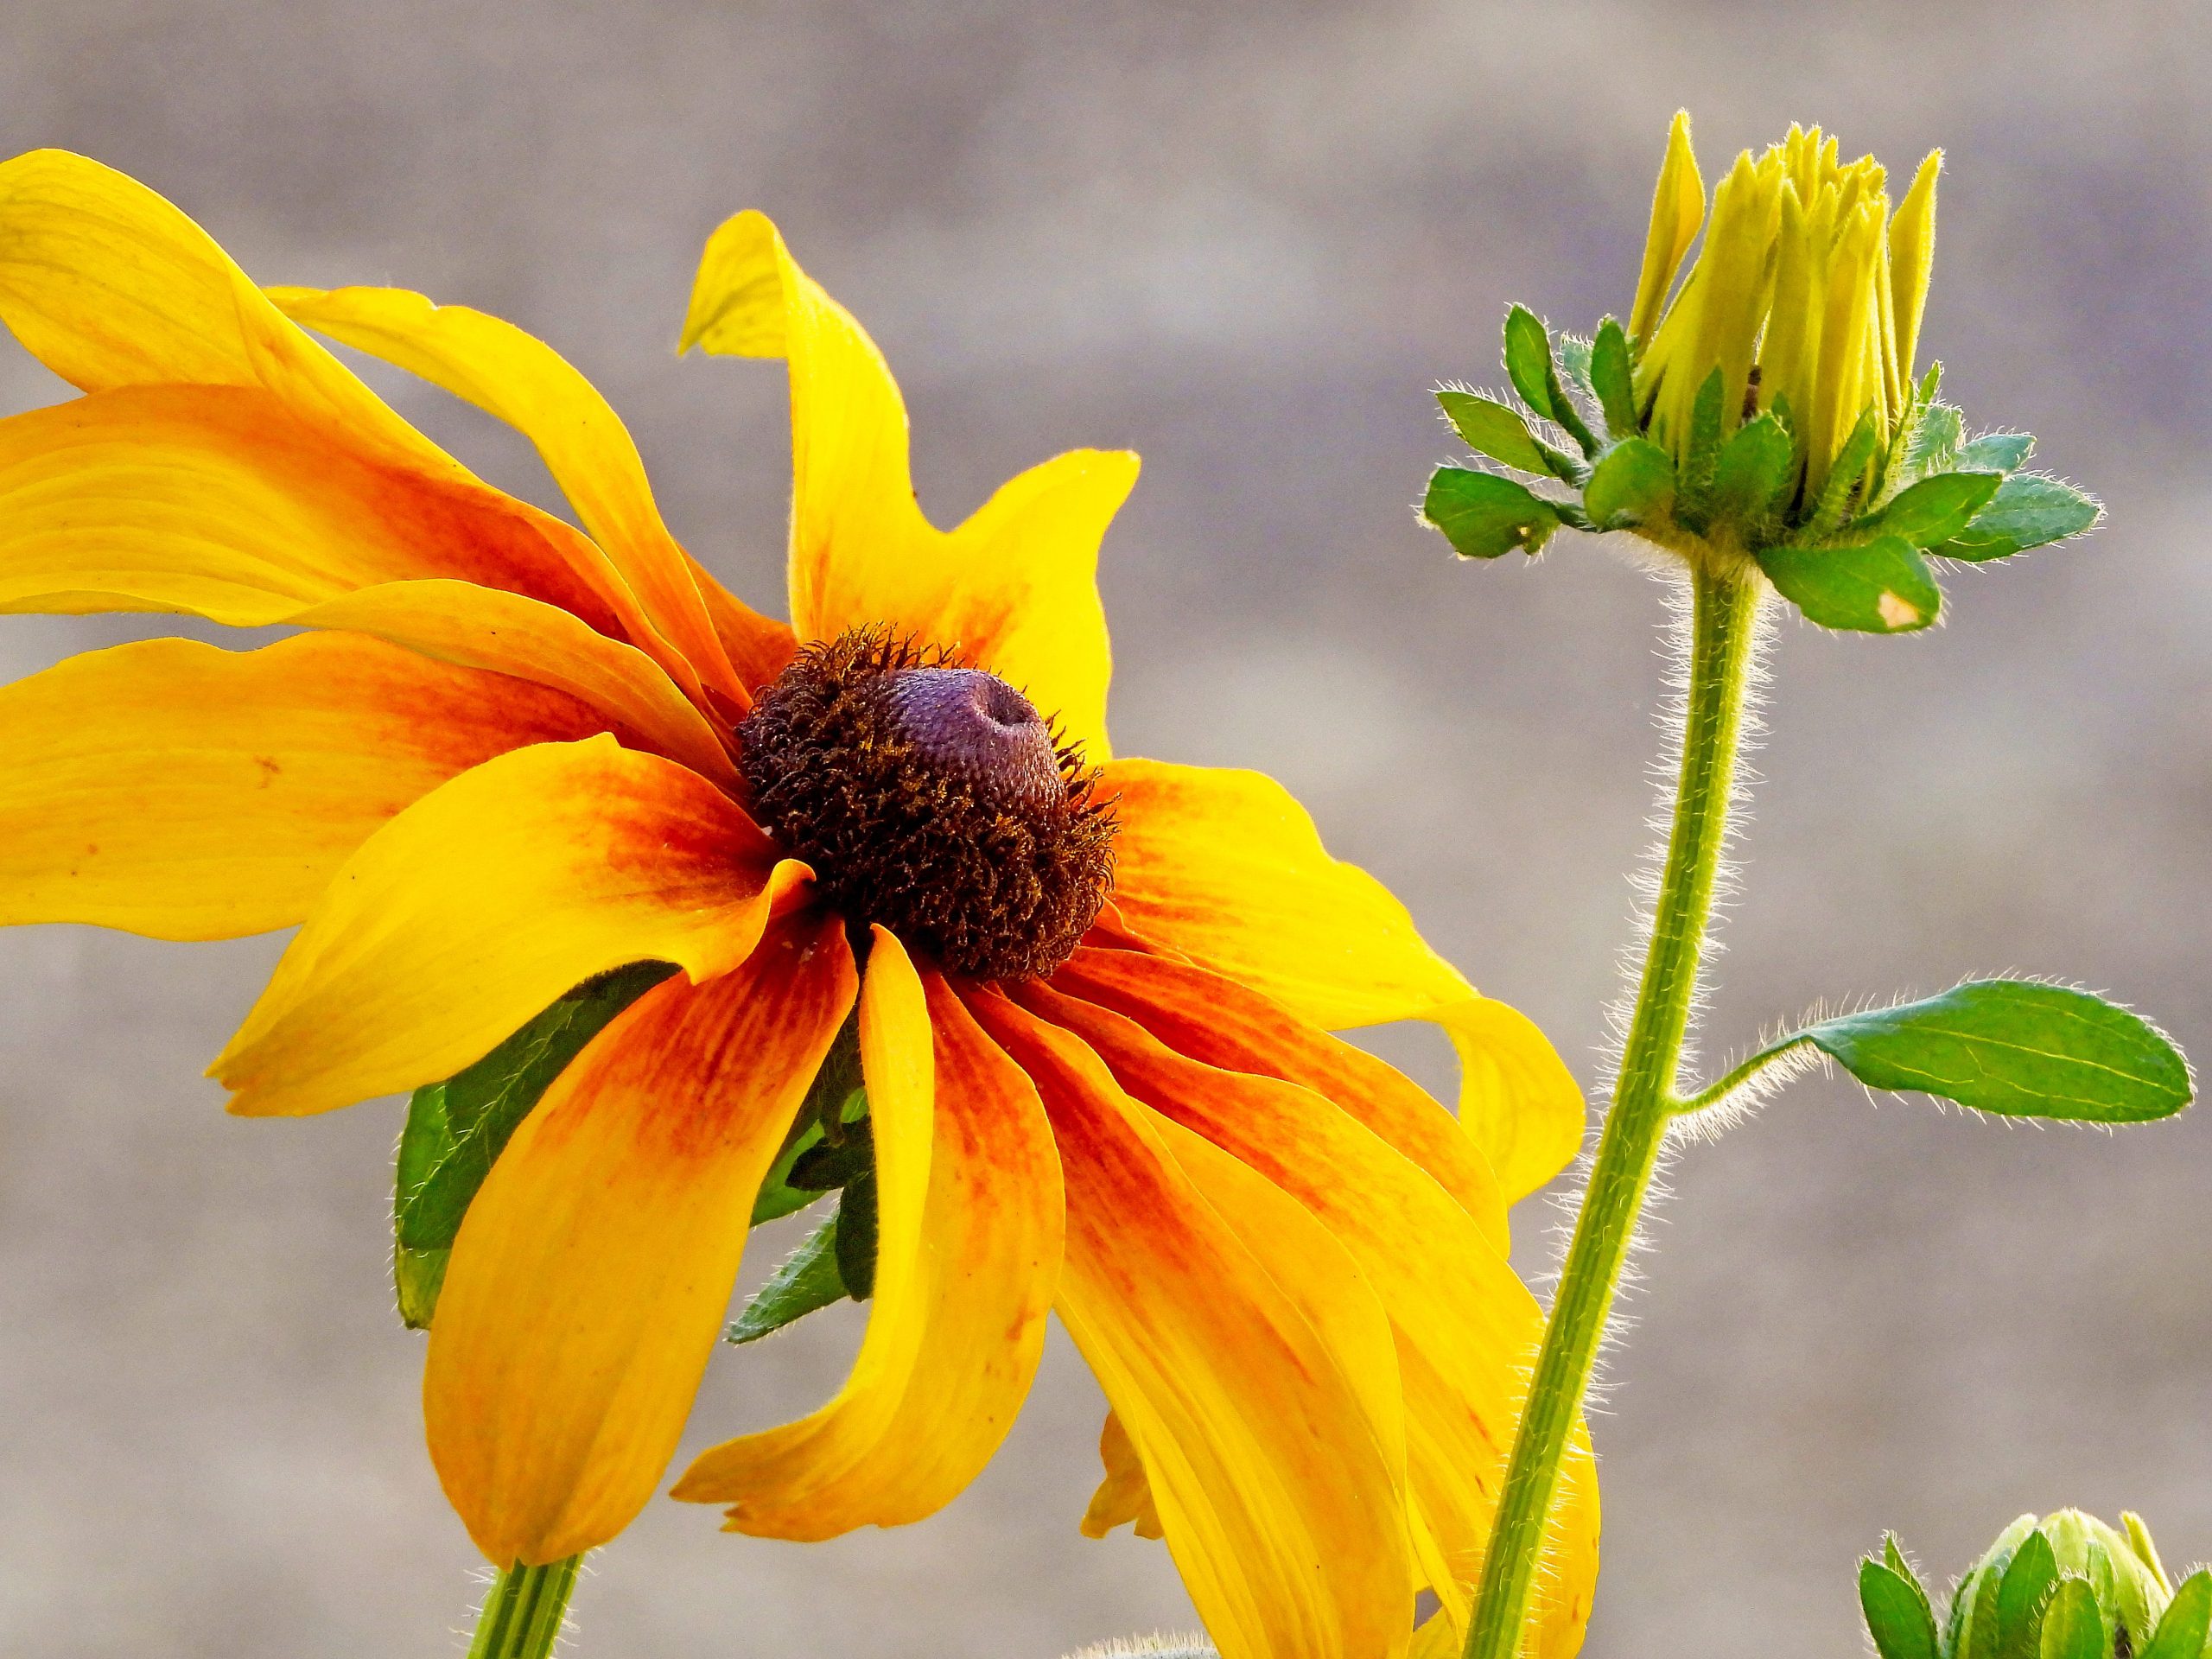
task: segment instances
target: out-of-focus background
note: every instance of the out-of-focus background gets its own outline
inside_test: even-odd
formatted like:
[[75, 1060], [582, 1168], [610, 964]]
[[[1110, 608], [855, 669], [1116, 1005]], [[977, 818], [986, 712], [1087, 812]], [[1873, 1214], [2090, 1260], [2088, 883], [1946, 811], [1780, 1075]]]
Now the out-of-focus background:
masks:
[[[1707, 1045], [1725, 1050], [1807, 1004], [2018, 968], [2107, 988], [2210, 1057], [2212, 505], [2212, 128], [2202, 118], [2212, 36], [2192, 2], [1786, 7], [1630, 3], [1284, 5], [230, 3], [16, 0], [0, 14], [0, 149], [69, 145], [134, 173], [186, 207], [264, 281], [397, 283], [512, 316], [570, 354], [626, 413], [679, 535], [743, 594], [776, 605], [787, 467], [779, 371], [671, 355], [698, 244], [724, 214], [760, 205], [885, 346], [912, 405], [924, 505], [950, 522], [1022, 465], [1083, 443], [1142, 450], [1145, 478], [1106, 548], [1122, 750], [1268, 769], [1310, 803], [1335, 846], [1394, 883], [1445, 951], [1539, 1019], [1593, 1077], [1649, 803], [1660, 590], [1599, 547], [1563, 538], [1540, 565], [1456, 566], [1409, 511], [1430, 464], [1455, 453], [1426, 394], [1447, 376], [1495, 383], [1500, 315], [1515, 298], [1576, 327], [1627, 304], [1668, 116], [1690, 108], [1708, 175], [1802, 118], [1901, 168], [1947, 147], [1936, 284], [1923, 339], [1972, 417], [2039, 433], [2041, 462], [2099, 491], [2112, 515], [2094, 540], [1955, 578], [1947, 629], [1891, 642], [1783, 630], [1761, 790]], [[1723, 1142], [1681, 1157], [1597, 1422], [1608, 1517], [1592, 1656], [1858, 1654], [1853, 1559], [1892, 1526], [1943, 1576], [2017, 1512], [2069, 1503], [2145, 1511], [2172, 1559], [2212, 1556], [2212, 1116], [2119, 1136], [2007, 1128], [1813, 1080]], [[385, 1257], [394, 1102], [304, 1122], [230, 1121], [200, 1070], [245, 1010], [283, 939], [193, 948], [53, 927], [0, 937], [0, 1651], [25, 1656], [457, 1652], [474, 1560], [420, 1448], [419, 1344], [391, 1317]], [[935, 1521], [808, 1548], [720, 1536], [713, 1512], [661, 1501], [596, 1564], [577, 1604], [589, 1654], [1052, 1659], [1078, 1643], [1190, 1617], [1158, 1546], [1077, 1538], [1101, 1402], [1058, 1338], [1028, 1412], [991, 1472]], [[858, 1334], [850, 1308], [716, 1362], [691, 1443], [805, 1410], [834, 1389]], [[0, 671], [10, 678], [154, 622], [0, 618]], [[542, 482], [516, 447], [422, 390], [393, 386], [404, 409], [517, 488]], [[4, 345], [0, 410], [54, 401], [65, 390]], [[1535, 1202], [1518, 1221], [1529, 1270], [1551, 1261], [1554, 1215]], [[1441, 1054], [1410, 1040], [1389, 1051], [1441, 1085]]]

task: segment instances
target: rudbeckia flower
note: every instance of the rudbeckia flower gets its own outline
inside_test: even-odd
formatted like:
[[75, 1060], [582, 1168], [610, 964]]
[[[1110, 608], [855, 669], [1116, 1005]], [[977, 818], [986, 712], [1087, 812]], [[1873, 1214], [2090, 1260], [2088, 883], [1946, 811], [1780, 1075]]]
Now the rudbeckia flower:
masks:
[[[80, 656], [0, 692], [0, 922], [89, 922], [178, 940], [300, 926], [261, 998], [212, 1068], [243, 1115], [307, 1115], [430, 1084], [474, 1061], [572, 988], [629, 963], [674, 964], [570, 1063], [500, 1154], [461, 1225], [429, 1336], [424, 1394], [431, 1456], [451, 1503], [493, 1562], [545, 1563], [610, 1540], [663, 1481], [732, 1296], [754, 1195], [849, 1018], [865, 1080], [880, 1199], [873, 1312], [849, 1382], [812, 1416], [702, 1452], [674, 1488], [753, 1535], [807, 1540], [930, 1516], [983, 1467], [1019, 1408], [1056, 1309], [1110, 1402], [1092, 1532], [1128, 1520], [1161, 1536], [1230, 1659], [1401, 1655], [1424, 1586], [1455, 1624], [1477, 1570], [1540, 1314], [1506, 1262], [1505, 1205], [1555, 1174], [1580, 1139], [1580, 1099], [1542, 1036], [1433, 954], [1383, 887], [1326, 854], [1306, 814], [1265, 777], [1112, 756], [1104, 728], [1109, 645], [1093, 572], [1101, 537], [1136, 476], [1134, 456], [1077, 451], [1020, 474], [950, 534], [915, 505], [902, 399], [876, 347], [752, 213], [716, 232], [695, 289], [686, 343], [788, 363], [796, 468], [788, 627], [732, 599], [670, 536], [620, 420], [578, 373], [541, 343], [491, 316], [387, 289], [259, 289], [188, 219], [143, 187], [86, 160], [46, 151], [0, 165], [0, 318], [82, 397], [0, 422], [0, 610], [167, 612], [302, 632], [251, 652], [162, 639]], [[407, 425], [306, 329], [418, 374], [513, 425], [535, 444], [582, 528], [499, 493]], [[1459, 1116], [1328, 1031], [1408, 1018], [1439, 1022], [1463, 1059]], [[1557, 1518], [1540, 1650], [1577, 1647], [1594, 1568], [1596, 1493], [1585, 1478]]]

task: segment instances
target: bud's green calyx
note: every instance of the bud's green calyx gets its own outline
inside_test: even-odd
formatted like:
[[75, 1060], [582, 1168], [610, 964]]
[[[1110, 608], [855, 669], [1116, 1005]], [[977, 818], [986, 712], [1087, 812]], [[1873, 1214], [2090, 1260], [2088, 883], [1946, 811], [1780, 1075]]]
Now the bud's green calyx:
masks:
[[[1893, 212], [1884, 168], [1870, 156], [1842, 165], [1835, 140], [1797, 127], [1758, 159], [1745, 151], [1713, 194], [1710, 221], [1685, 115], [1676, 116], [1656, 191], [1642, 271], [1627, 325], [1608, 316], [1590, 339], [1554, 338], [1533, 312], [1515, 306], [1504, 326], [1504, 366], [1519, 404], [1455, 386], [1437, 393], [1445, 415], [1467, 446], [1500, 470], [1446, 465], [1431, 476], [1422, 514], [1465, 557], [1538, 551], [1559, 528], [1630, 532], [1684, 559], [1755, 568], [1812, 621], [1830, 628], [1883, 633], [1915, 631], [1936, 620], [1942, 602], [1929, 558], [1984, 563], [2086, 532], [2101, 514], [2093, 498], [2056, 478], [2021, 470], [2033, 440], [2002, 431], [1968, 439], [1960, 410], [1937, 400], [1940, 365], [1916, 378], [1916, 351], [1932, 263], [1939, 152], [1929, 155]], [[1702, 226], [1706, 239], [1684, 274], [1684, 261]]]
[[1947, 1614], [1939, 1622], [1927, 1591], [1892, 1537], [1885, 1540], [1882, 1555], [1861, 1562], [1859, 1590], [1866, 1626], [1880, 1659], [2204, 1659], [2212, 1621], [2212, 1572], [2199, 1570], [2175, 1586], [2139, 1516], [2123, 1514], [2123, 1531], [2074, 1509], [2044, 1516], [2022, 1516], [2005, 1529], [1955, 1589]]

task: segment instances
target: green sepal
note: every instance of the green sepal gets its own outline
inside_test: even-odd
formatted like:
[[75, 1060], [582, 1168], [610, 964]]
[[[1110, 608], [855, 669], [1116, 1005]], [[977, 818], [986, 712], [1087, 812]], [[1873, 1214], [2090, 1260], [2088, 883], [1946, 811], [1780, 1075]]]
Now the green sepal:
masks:
[[2136, 1649], [2138, 1659], [2200, 1659], [2212, 1634], [2212, 1570], [2199, 1570], [2177, 1586], [2149, 1643]]
[[2043, 1616], [2038, 1650], [2040, 1659], [2107, 1659], [2110, 1653], [2105, 1624], [2091, 1585], [2087, 1580], [2069, 1578], [2061, 1583], [2052, 1595]]
[[1560, 524], [1560, 512], [1518, 482], [1491, 474], [1449, 466], [1438, 468], [1430, 480], [1422, 509], [1422, 520], [1444, 534], [1457, 553], [1468, 557], [1493, 558], [1518, 548], [1532, 554], [1539, 550]]
[[2014, 1116], [2119, 1124], [2164, 1119], [2185, 1108], [2193, 1097], [2193, 1082], [2182, 1053], [2140, 1017], [2082, 991], [2026, 980], [1970, 981], [1935, 998], [1829, 1019], [1808, 1027], [1783, 1042], [1808, 1041], [1871, 1088], [1931, 1095], [1987, 1112]]
[[835, 1144], [820, 1138], [794, 1159], [784, 1179], [791, 1189], [817, 1195], [843, 1187], [874, 1167], [872, 1124], [864, 1119], [849, 1125]]
[[843, 1144], [848, 1126], [865, 1124], [868, 1106], [858, 1050], [856, 1018], [849, 1017], [841, 1027], [785, 1136], [783, 1146], [757, 1193], [750, 1223], [755, 1227], [807, 1207], [837, 1181], [811, 1186], [793, 1182], [793, 1171], [825, 1143]]
[[1634, 394], [1632, 356], [1625, 332], [1617, 319], [1609, 316], [1602, 320], [1590, 348], [1589, 379], [1593, 397], [1601, 408], [1610, 435], [1616, 440], [1638, 435], [1640, 429]]
[[1960, 447], [1955, 464], [1961, 468], [2011, 472], [2021, 467], [2032, 453], [2035, 440], [2031, 434], [2011, 432], [1996, 432], [1980, 435]]
[[2000, 1639], [1999, 1601], [2005, 1562], [1986, 1562], [1968, 1580], [1972, 1591], [1967, 1611], [1952, 1659], [1998, 1659]]
[[1600, 446], [1563, 387], [1545, 325], [1524, 306], [1510, 307], [1504, 327], [1504, 366], [1517, 392], [1532, 410], [1566, 430], [1586, 456], [1595, 456]]
[[805, 1238], [726, 1329], [724, 1340], [740, 1344], [757, 1340], [806, 1315], [846, 1298], [848, 1292], [837, 1262], [836, 1243], [840, 1216], [833, 1213]]
[[1597, 403], [1597, 395], [1592, 381], [1592, 343], [1591, 340], [1563, 331], [1555, 342], [1556, 355], [1563, 381], [1569, 390], [1581, 393], [1590, 403]]
[[1832, 546], [1779, 545], [1758, 550], [1757, 561], [1777, 590], [1816, 624], [1837, 630], [1885, 633], [1916, 631], [1934, 622], [1940, 612], [1941, 591], [1922, 555], [1900, 536], [1884, 536], [1866, 543]]
[[1861, 1562], [1859, 1587], [1862, 1611], [1869, 1634], [1882, 1659], [1941, 1659], [1933, 1614], [1924, 1591], [1909, 1571], [1902, 1572], [1883, 1561], [1868, 1558]]
[[1938, 403], [1916, 404], [1899, 445], [1894, 445], [1889, 483], [1900, 490], [1919, 480], [1965, 465], [1958, 459], [1963, 435], [1962, 412], [1954, 406]]
[[1715, 464], [1712, 491], [1712, 512], [1715, 519], [1730, 521], [1744, 528], [1747, 542], [1763, 540], [1758, 531], [1777, 518], [1783, 505], [1782, 498], [1792, 481], [1794, 449], [1787, 427], [1770, 412], [1762, 414], [1738, 429], [1721, 448]]
[[845, 1184], [836, 1218], [836, 1257], [840, 1277], [848, 1294], [856, 1300], [867, 1300], [873, 1295], [879, 1236], [877, 1176], [872, 1164]]
[[668, 963], [643, 962], [600, 976], [564, 995], [483, 1058], [452, 1077], [414, 1091], [399, 1146], [395, 1176], [395, 1279], [401, 1317], [412, 1329], [429, 1325], [442, 1281], [445, 1254], [449, 1251], [470, 1205], [513, 1132], [574, 1057], [617, 1014], [676, 969]]
[[1680, 467], [1679, 489], [1684, 516], [1694, 524], [1702, 525], [1721, 443], [1724, 392], [1720, 369], [1714, 367], [1701, 384], [1693, 402], [1688, 444]]
[[1855, 495], [1872, 461], [1878, 440], [1871, 407], [1863, 413], [1839, 451], [1806, 525], [1806, 539], [1817, 540], [1832, 533], [1847, 517]]
[[2037, 1659], [2037, 1643], [2041, 1617], [2048, 1599], [2059, 1579], [2059, 1569], [2051, 1545], [2042, 1531], [2030, 1533], [2005, 1568], [1997, 1587], [1997, 1659]]
[[1597, 462], [1583, 491], [1583, 505], [1593, 528], [1600, 531], [1663, 524], [1671, 517], [1675, 494], [1675, 470], [1673, 458], [1662, 448], [1645, 438], [1631, 436], [1610, 448]]
[[1552, 475], [1569, 483], [1580, 480], [1586, 470], [1581, 464], [1534, 435], [1521, 414], [1505, 404], [1476, 393], [1446, 388], [1436, 392], [1437, 400], [1461, 440], [1473, 451], [1526, 473]]
[[1980, 513], [1961, 531], [1932, 550], [1941, 556], [1977, 562], [1993, 560], [2077, 536], [2093, 528], [2103, 514], [2101, 506], [2093, 497], [2057, 479], [2045, 475], [2016, 473], [2005, 477]]
[[1903, 537], [1916, 547], [1928, 549], [1946, 543], [1964, 531], [1991, 500], [2005, 480], [1996, 472], [1953, 471], [1924, 477], [1905, 487], [1878, 511], [1853, 527]]

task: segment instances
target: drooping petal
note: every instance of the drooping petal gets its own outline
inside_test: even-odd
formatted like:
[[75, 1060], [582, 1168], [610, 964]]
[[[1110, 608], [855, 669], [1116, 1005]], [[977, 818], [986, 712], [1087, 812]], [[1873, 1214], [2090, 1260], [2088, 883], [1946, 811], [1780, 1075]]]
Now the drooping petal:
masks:
[[0, 420], [0, 611], [174, 611], [243, 627], [287, 622], [306, 607], [372, 584], [423, 578], [454, 578], [523, 594], [570, 611], [603, 634], [626, 639], [626, 594], [597, 549], [572, 528], [486, 487], [390, 463], [299, 421], [265, 391], [205, 386], [149, 386], [102, 393]]
[[1549, 1043], [1532, 1024], [1504, 1005], [1483, 997], [1421, 939], [1404, 906], [1370, 875], [1328, 855], [1309, 816], [1280, 785], [1256, 772], [1128, 760], [1108, 766], [1101, 794], [1119, 796], [1116, 902], [1126, 923], [1141, 934], [1262, 992], [1314, 1024], [1332, 1031], [1404, 1019], [1433, 1020], [1450, 1036], [1462, 1064], [1461, 1122], [1491, 1160], [1510, 1202], [1545, 1184], [1573, 1158], [1581, 1141], [1585, 1112], [1580, 1090]]
[[566, 990], [612, 967], [645, 959], [674, 962], [698, 982], [727, 972], [750, 953], [770, 915], [808, 883], [806, 867], [785, 861], [731, 798], [683, 766], [600, 739], [523, 748], [465, 773], [399, 814], [348, 860], [285, 954], [248, 1019], [209, 1071], [236, 1093], [230, 1109], [246, 1115], [305, 1115], [441, 1079], [480, 1058]]
[[731, 1441], [702, 1453], [674, 1491], [678, 1498], [730, 1503], [728, 1529], [765, 1536], [816, 1541], [866, 1524], [893, 1526], [921, 1519], [948, 1503], [982, 1470], [1010, 1427], [1033, 1376], [1058, 1275], [1064, 1212], [1058, 1156], [1035, 1090], [1019, 1069], [978, 1031], [957, 997], [934, 971], [916, 976], [897, 940], [878, 927], [862, 992], [860, 1033], [879, 1167], [879, 1242], [874, 1302], [862, 1348], [844, 1390], [817, 1414], [785, 1427]]
[[[988, 993], [969, 999], [981, 1024], [1038, 1083], [1060, 1152], [1068, 1200], [1067, 1253], [1058, 1311], [1126, 1428], [1143, 1465], [1166, 1541], [1194, 1603], [1226, 1659], [1393, 1659], [1410, 1639], [1412, 1597], [1399, 1425], [1377, 1419], [1395, 1386], [1387, 1334], [1372, 1297], [1327, 1236], [1282, 1193], [1260, 1192], [1219, 1161], [1185, 1166], [1168, 1126], [1126, 1097], [1082, 1042]], [[1279, 1279], [1254, 1252], [1262, 1248], [1285, 1269]]]
[[1460, 1123], [1422, 1089], [1388, 1064], [1304, 1021], [1280, 1005], [1232, 979], [1187, 963], [1141, 950], [1093, 949], [1086, 945], [1055, 976], [1052, 986], [1134, 1020], [1173, 1050], [1207, 1065], [1295, 1082], [1332, 1102], [1430, 1175], [1470, 1213], [1495, 1249], [1504, 1251], [1509, 1237], [1503, 1195], [1486, 1157]]
[[324, 601], [289, 619], [296, 626], [366, 634], [448, 662], [492, 671], [559, 690], [584, 701], [651, 748], [726, 786], [737, 777], [729, 750], [702, 713], [650, 657], [588, 626], [569, 611], [517, 594], [448, 578], [382, 583]]
[[[1345, 1248], [1389, 1315], [1404, 1391], [1411, 1489], [1427, 1531], [1441, 1552], [1431, 1584], [1451, 1605], [1462, 1582], [1476, 1579], [1544, 1321], [1538, 1306], [1500, 1251], [1436, 1182], [1321, 1096], [1291, 1084], [1201, 1064], [1176, 1052], [1134, 1021], [1040, 985], [1020, 994], [1026, 1007], [1078, 1037], [1106, 1064], [1121, 1090], [1236, 1159], [1297, 1200]], [[1555, 1516], [1549, 1549], [1560, 1583], [1573, 1592], [1552, 1605], [1585, 1613], [1596, 1569], [1597, 1495], [1594, 1482], [1583, 1481]], [[1580, 1643], [1580, 1620], [1547, 1628], [1542, 1655], [1570, 1655]]]
[[1159, 1541], [1164, 1533], [1137, 1452], [1117, 1414], [1109, 1410], [1101, 1433], [1099, 1451], [1104, 1475], [1086, 1510], [1079, 1528], [1086, 1537], [1103, 1539], [1116, 1527], [1129, 1523], [1136, 1536]]
[[604, 728], [604, 719], [571, 696], [506, 677], [449, 666], [372, 639], [334, 634], [301, 637], [242, 653], [176, 639], [146, 641], [80, 655], [0, 690], [0, 925], [68, 920], [175, 939], [226, 938], [299, 923], [346, 858], [395, 815], [457, 774], [518, 746], [581, 740]]
[[507, 1146], [469, 1208], [456, 1243], [433, 1324], [423, 1385], [427, 1434], [442, 1484], [479, 1547], [494, 1564], [544, 1563], [606, 1542], [643, 1508], [665, 1470], [718, 1336], [740, 1263], [754, 1194], [855, 996], [853, 958], [836, 918], [817, 912], [775, 927], [741, 965], [704, 985], [667, 980], [623, 1013], [564, 1071]]
[[509, 423], [528, 437], [586, 528], [634, 591], [654, 626], [716, 688], [744, 706], [750, 687], [772, 677], [789, 652], [790, 629], [739, 607], [748, 639], [734, 670], [709, 613], [690, 556], [670, 533], [654, 500], [642, 459], [619, 416], [586, 378], [546, 344], [506, 321], [467, 307], [435, 305], [422, 294], [397, 289], [351, 287], [337, 290], [271, 288], [268, 296], [292, 320], [406, 369]]
[[337, 359], [278, 312], [207, 232], [157, 194], [119, 172], [68, 152], [44, 149], [0, 163], [0, 319], [49, 369], [86, 392], [159, 384], [264, 388], [297, 415], [365, 448], [436, 470], [459, 468], [405, 423]]
[[913, 499], [906, 407], [882, 355], [860, 325], [795, 264], [771, 221], [751, 211], [728, 220], [708, 242], [682, 340], [712, 353], [787, 359], [791, 385], [795, 478], [790, 581], [793, 624], [802, 639], [830, 639], [849, 627], [883, 625], [949, 650], [1016, 684], [1096, 764], [1108, 757], [1103, 711], [1111, 658], [1094, 577], [1100, 539], [1136, 478], [1136, 457], [1120, 452], [1075, 451], [1030, 470], [1007, 483], [972, 518], [949, 536], [929, 524]]

